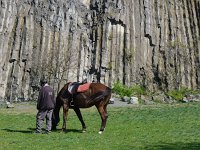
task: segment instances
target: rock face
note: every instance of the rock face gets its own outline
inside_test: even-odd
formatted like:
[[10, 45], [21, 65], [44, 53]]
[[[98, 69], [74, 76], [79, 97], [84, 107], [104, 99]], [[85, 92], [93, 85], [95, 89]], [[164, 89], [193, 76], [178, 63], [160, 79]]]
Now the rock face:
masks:
[[185, 86], [192, 89], [200, 88], [200, 11], [200, 5], [198, 0], [92, 0], [0, 0], [0, 99], [10, 101], [17, 100], [36, 99], [39, 86], [39, 82], [41, 78], [46, 77], [57, 92], [66, 81], [81, 81], [86, 78], [89, 81], [95, 81], [102, 82], [110, 86], [118, 80], [125, 84], [130, 85], [139, 84], [147, 88], [151, 91], [160, 90], [164, 91]]

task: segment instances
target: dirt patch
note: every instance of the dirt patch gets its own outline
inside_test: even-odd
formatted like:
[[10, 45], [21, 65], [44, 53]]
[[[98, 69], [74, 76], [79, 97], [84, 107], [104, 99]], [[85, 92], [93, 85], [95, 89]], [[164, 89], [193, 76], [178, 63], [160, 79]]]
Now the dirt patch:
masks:
[[[2, 113], [6, 112], [4, 113], [17, 114], [23, 114], [21, 113], [28, 114], [36, 114], [37, 112], [36, 106], [36, 102], [23, 102], [19, 103], [13, 103], [14, 108], [6, 108], [6, 105], [1, 105], [4, 106], [0, 108], [0, 112]], [[109, 104], [108, 107], [129, 107], [136, 106], [132, 104], [128, 104], [127, 102], [124, 102], [119, 99], [115, 99], [113, 104]]]
[[37, 113], [36, 104], [31, 102], [23, 102], [21, 103], [15, 103], [11, 104], [15, 107], [11, 108], [7, 108], [6, 105], [2, 108], [1, 107], [0, 112], [5, 113], [3, 112], [7, 113], [14, 114], [19, 114], [23, 113], [28, 114], [35, 114]]

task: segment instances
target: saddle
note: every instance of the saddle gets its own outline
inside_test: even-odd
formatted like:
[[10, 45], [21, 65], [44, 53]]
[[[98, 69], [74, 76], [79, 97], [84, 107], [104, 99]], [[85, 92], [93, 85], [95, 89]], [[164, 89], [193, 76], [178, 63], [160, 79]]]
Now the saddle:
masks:
[[74, 83], [70, 83], [68, 87], [68, 92], [73, 95], [81, 92], [84, 92], [89, 89], [91, 83], [84, 83], [72, 82]]

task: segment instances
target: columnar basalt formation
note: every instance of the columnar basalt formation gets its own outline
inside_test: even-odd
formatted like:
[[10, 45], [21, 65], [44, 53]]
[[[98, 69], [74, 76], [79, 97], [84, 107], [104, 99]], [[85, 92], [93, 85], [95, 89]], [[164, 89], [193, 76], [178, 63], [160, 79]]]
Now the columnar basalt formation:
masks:
[[85, 79], [89, 81], [102, 82], [110, 86], [118, 80], [127, 85], [134, 85], [138, 84], [147, 88], [151, 91], [155, 91], [159, 90], [164, 91], [177, 88], [184, 87], [195, 89], [200, 88], [200, 39], [199, 35], [200, 23], [200, 5], [198, 0], [0, 0], [0, 99], [9, 101], [25, 99], [36, 99], [39, 86], [39, 82], [41, 78], [46, 77], [57, 92], [62, 85], [69, 81], [81, 81]]

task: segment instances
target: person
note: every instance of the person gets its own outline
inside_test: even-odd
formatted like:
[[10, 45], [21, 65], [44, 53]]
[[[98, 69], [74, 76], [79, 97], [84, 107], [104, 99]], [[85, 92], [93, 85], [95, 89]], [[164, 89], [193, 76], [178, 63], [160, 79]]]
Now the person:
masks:
[[42, 125], [44, 121], [45, 117], [46, 119], [46, 131], [43, 133], [47, 133], [47, 134], [51, 132], [52, 122], [52, 116], [53, 110], [55, 106], [56, 100], [55, 102], [54, 92], [52, 88], [48, 85], [47, 80], [46, 81], [45, 79], [40, 81], [41, 86], [42, 86], [39, 93], [37, 104], [37, 108], [38, 112], [36, 116], [36, 129], [35, 133], [42, 133]]

